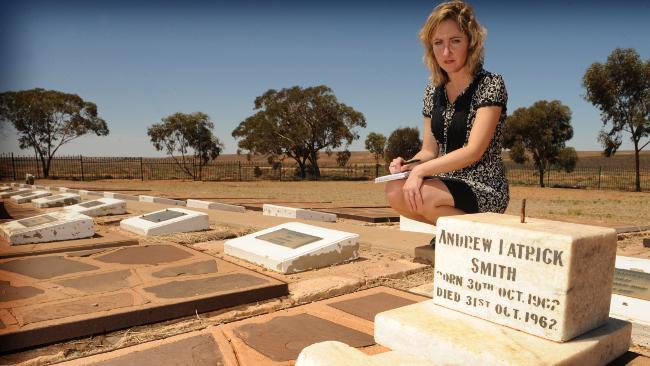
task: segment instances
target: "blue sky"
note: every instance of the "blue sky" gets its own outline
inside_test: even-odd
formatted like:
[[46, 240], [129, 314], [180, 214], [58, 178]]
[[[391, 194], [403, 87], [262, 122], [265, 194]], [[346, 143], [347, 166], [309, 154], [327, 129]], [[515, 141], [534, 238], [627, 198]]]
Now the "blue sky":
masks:
[[[419, 1], [323, 1], [142, 2], [112, 1], [1, 1], [0, 36], [2, 59], [0, 66], [0, 92], [38, 87], [74, 93], [97, 104], [100, 116], [108, 122], [111, 133], [106, 137], [83, 137], [63, 147], [60, 153], [99, 156], [159, 156], [145, 135], [147, 127], [173, 112], [208, 112], [215, 125], [215, 134], [226, 144], [226, 153], [234, 153], [238, 147], [230, 132], [253, 112], [253, 100], [268, 89], [325, 84], [332, 88], [338, 100], [365, 114], [368, 128], [359, 130], [361, 137], [350, 150], [362, 150], [364, 137], [371, 131], [387, 135], [400, 126], [422, 127], [422, 97], [428, 74], [422, 62], [422, 49], [416, 34], [437, 2]], [[635, 48], [644, 60], [650, 59], [650, 1], [585, 1], [472, 1], [480, 22], [488, 29], [485, 69], [503, 75], [509, 94], [508, 111], [528, 106], [541, 99], [562, 101], [573, 111], [574, 138], [567, 144], [579, 150], [599, 150], [596, 137], [602, 124], [597, 109], [583, 99], [582, 76], [592, 62], [603, 62], [615, 47]], [[17, 148], [15, 131], [6, 128], [0, 137], [0, 152], [31, 153]], [[632, 148], [627, 135], [622, 149]]]

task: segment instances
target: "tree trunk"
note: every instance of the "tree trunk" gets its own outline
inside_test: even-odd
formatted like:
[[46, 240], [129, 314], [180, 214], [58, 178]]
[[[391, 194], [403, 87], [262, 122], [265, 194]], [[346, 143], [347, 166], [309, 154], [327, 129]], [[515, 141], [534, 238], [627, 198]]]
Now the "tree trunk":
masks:
[[50, 156], [49, 156], [46, 161], [45, 159], [42, 155], [41, 158], [42, 166], [43, 170], [43, 174], [44, 178], [48, 178], [49, 176], [49, 172], [50, 170], [52, 157]]
[[310, 154], [309, 159], [311, 163], [312, 176], [315, 177], [320, 177], [320, 170], [318, 166], [317, 159], [317, 151], [311, 151]]
[[540, 185], [540, 187], [544, 188], [545, 187], [544, 180], [544, 174], [545, 170], [544, 168], [540, 166], [538, 169], [539, 173]]
[[640, 179], [640, 159], [639, 154], [638, 141], [634, 141], [635, 154], [635, 158], [636, 178], [636, 183], [635, 187], [637, 192], [641, 192]]

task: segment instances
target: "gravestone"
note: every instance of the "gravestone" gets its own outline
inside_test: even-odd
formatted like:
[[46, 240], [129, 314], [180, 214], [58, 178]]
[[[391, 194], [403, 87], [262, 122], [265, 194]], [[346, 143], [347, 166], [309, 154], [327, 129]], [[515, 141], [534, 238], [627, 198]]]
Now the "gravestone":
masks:
[[121, 193], [109, 192], [103, 192], [103, 194], [105, 198], [109, 198], [125, 200], [130, 200], [139, 201], [139, 197], [134, 195], [130, 195]]
[[11, 221], [0, 225], [0, 234], [12, 245], [49, 242], [90, 237], [94, 235], [93, 221], [91, 217], [74, 212], [60, 211], [57, 211], [45, 214], [23, 219]]
[[332, 222], [336, 222], [337, 217], [336, 214], [320, 212], [304, 209], [283, 206], [268, 204], [263, 204], [263, 215], [309, 220]]
[[435, 234], [435, 226], [430, 224], [410, 219], [404, 216], [400, 216], [400, 230], [403, 231], [417, 232], [429, 234]]
[[4, 198], [2, 199], [13, 197], [11, 196], [22, 194], [29, 192], [31, 192], [31, 189], [21, 188], [13, 188], [15, 189], [5, 191], [5, 192], [0, 193], [0, 198]]
[[14, 189], [10, 186], [1, 186], [0, 188], [0, 192], [5, 192], [13, 190]]
[[187, 199], [187, 207], [199, 208], [206, 209], [210, 209], [226, 211], [238, 212], [242, 213], [246, 211], [246, 208], [242, 206], [228, 204], [216, 202], [198, 200], [192, 199]]
[[126, 203], [124, 200], [109, 198], [99, 198], [94, 200], [88, 201], [74, 205], [64, 207], [64, 210], [77, 212], [88, 216], [95, 217], [110, 215], [118, 215], [126, 213]]
[[375, 319], [375, 338], [378, 343], [393, 350], [427, 358], [436, 363], [525, 365], [567, 364], [604, 365], [626, 352], [629, 346], [631, 323], [609, 317], [609, 313], [616, 247], [616, 233], [614, 229], [529, 218], [522, 224], [519, 217], [487, 213], [460, 216], [444, 217], [438, 219], [433, 300], [381, 313]]
[[260, 265], [268, 269], [282, 273], [291, 273], [324, 267], [356, 259], [358, 255], [358, 234], [351, 233], [294, 222], [289, 222], [237, 238], [226, 241], [224, 245], [224, 252], [229, 255]]
[[62, 193], [55, 195], [34, 199], [31, 201], [35, 208], [42, 208], [59, 207], [72, 205], [80, 203], [80, 197], [78, 194], [70, 193]]
[[186, 206], [186, 202], [184, 201], [165, 198], [152, 196], [142, 195], [139, 196], [139, 201], [142, 202], [158, 203], [163, 204], [177, 206]]
[[612, 295], [610, 313], [614, 317], [626, 320], [646, 326], [650, 326], [650, 261], [646, 259], [617, 256]]
[[52, 193], [48, 191], [44, 190], [35, 190], [37, 191], [33, 191], [27, 192], [12, 196], [11, 199], [13, 201], [20, 204], [22, 203], [26, 203], [30, 202], [34, 199], [50, 196], [52, 195]]
[[179, 208], [171, 208], [153, 212], [143, 215], [126, 219], [120, 222], [120, 227], [125, 230], [147, 236], [151, 236], [175, 233], [199, 231], [209, 229], [209, 219], [207, 214], [200, 212]]

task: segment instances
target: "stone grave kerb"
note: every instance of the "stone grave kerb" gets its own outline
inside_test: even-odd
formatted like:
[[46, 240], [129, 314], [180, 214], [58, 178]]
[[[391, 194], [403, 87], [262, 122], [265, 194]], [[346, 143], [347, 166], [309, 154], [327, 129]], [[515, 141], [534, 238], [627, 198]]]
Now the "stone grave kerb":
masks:
[[209, 218], [206, 213], [175, 207], [152, 212], [122, 220], [120, 224], [121, 229], [142, 235], [149, 236], [159, 235], [183, 232], [188, 232], [205, 230], [209, 229]]

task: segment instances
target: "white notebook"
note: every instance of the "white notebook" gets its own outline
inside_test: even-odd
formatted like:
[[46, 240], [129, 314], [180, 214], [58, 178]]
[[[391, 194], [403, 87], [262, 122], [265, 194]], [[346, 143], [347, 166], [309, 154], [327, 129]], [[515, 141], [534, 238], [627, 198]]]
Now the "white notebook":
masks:
[[405, 171], [407, 172], [396, 173], [378, 177], [373, 181], [376, 183], [382, 183], [395, 180], [406, 179], [409, 175], [410, 171]]

